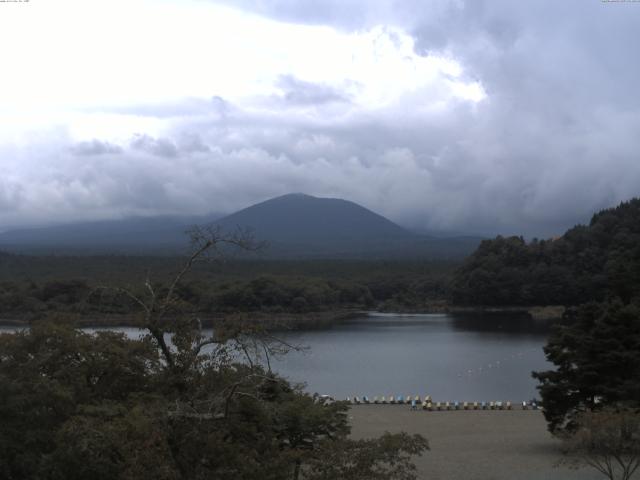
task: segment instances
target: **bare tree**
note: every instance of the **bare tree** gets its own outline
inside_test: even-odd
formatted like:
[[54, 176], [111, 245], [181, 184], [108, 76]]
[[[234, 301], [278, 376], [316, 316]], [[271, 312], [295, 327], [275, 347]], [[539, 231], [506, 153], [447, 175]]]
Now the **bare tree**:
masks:
[[[241, 358], [248, 367], [234, 383], [215, 393], [205, 400], [177, 400], [171, 415], [205, 419], [226, 417], [232, 397], [253, 396], [251, 390], [262, 381], [281, 382], [271, 374], [271, 357], [285, 354], [291, 350], [302, 350], [300, 346], [293, 345], [273, 335], [259, 324], [250, 322], [238, 315], [231, 315], [215, 324], [211, 334], [204, 334], [201, 319], [196, 315], [185, 314], [179, 292], [180, 284], [199, 262], [219, 262], [230, 258], [238, 252], [257, 252], [265, 247], [265, 243], [256, 241], [251, 230], [238, 229], [229, 233], [216, 226], [195, 226], [187, 232], [191, 241], [191, 252], [171, 280], [164, 286], [154, 285], [147, 274], [142, 292], [122, 287], [104, 287], [128, 298], [141, 310], [141, 316], [136, 325], [148, 332], [148, 336], [156, 344], [168, 372], [177, 374], [173, 379], [178, 380], [193, 367], [198, 368], [206, 358], [209, 366], [216, 362], [220, 365], [229, 365], [230, 360]], [[261, 363], [264, 359], [267, 375], [264, 376]], [[208, 355], [201, 354], [208, 348]]]
[[238, 317], [232, 317], [227, 321], [221, 321], [211, 335], [206, 336], [203, 332], [201, 319], [196, 315], [188, 316], [182, 309], [182, 301], [178, 292], [180, 284], [199, 262], [219, 262], [231, 258], [238, 252], [257, 252], [263, 249], [266, 244], [255, 240], [252, 230], [238, 228], [232, 232], [226, 232], [218, 226], [194, 226], [187, 233], [190, 239], [191, 247], [189, 255], [167, 285], [162, 288], [155, 285], [147, 275], [142, 292], [137, 292], [130, 288], [118, 287], [100, 287], [126, 297], [140, 308], [141, 316], [137, 324], [141, 328], [146, 330], [161, 352], [164, 362], [169, 369], [188, 368], [198, 357], [205, 347], [224, 347], [228, 350], [234, 350], [244, 357], [249, 366], [259, 359], [266, 361], [267, 371], [271, 370], [270, 358], [275, 355], [281, 355], [292, 349], [301, 349], [272, 335], [259, 325], [245, 321]]
[[562, 434], [567, 454], [566, 462], [575, 467], [582, 465], [587, 465], [597, 470], [611, 480], [630, 480], [640, 466], [640, 413], [634, 410], [609, 408], [598, 411], [588, 411], [579, 415], [577, 419], [578, 428], [572, 433]]

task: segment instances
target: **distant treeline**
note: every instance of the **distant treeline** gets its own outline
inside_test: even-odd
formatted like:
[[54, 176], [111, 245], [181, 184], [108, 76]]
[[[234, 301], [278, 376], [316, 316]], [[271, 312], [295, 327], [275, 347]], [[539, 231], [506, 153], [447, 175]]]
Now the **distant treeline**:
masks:
[[[238, 261], [198, 265], [193, 274], [179, 289], [180, 310], [209, 314], [241, 312], [302, 313], [344, 309], [418, 310], [445, 301], [455, 264], [434, 262], [351, 261]], [[63, 312], [83, 315], [118, 314], [127, 315], [138, 311], [134, 300], [114, 291], [119, 288], [126, 288], [138, 295], [145, 296], [144, 281], [148, 277], [157, 291], [161, 292], [184, 259], [116, 256], [110, 257], [35, 257], [0, 253], [0, 318], [37, 318], [50, 313]]]
[[618, 296], [625, 304], [640, 296], [640, 199], [634, 199], [615, 208], [604, 210], [594, 215], [588, 226], [577, 226], [569, 230], [561, 238], [550, 240], [534, 240], [528, 243], [521, 237], [498, 237], [493, 240], [485, 240], [457, 271], [451, 285], [451, 298], [453, 303], [461, 305], [577, 305], [591, 301], [599, 301]]

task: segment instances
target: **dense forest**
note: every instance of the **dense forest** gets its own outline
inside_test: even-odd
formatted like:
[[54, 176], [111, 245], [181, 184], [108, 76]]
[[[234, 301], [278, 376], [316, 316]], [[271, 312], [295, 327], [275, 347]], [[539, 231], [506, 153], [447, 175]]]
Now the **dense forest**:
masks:
[[636, 198], [611, 209], [604, 210], [594, 215], [588, 226], [579, 225], [569, 230], [560, 238], [548, 240], [533, 240], [527, 243], [522, 237], [498, 237], [492, 240], [485, 240], [457, 271], [451, 286], [451, 299], [455, 304], [466, 305], [577, 305], [590, 301], [601, 301], [611, 297], [617, 297], [627, 303], [640, 295], [640, 199]]
[[[195, 266], [189, 280], [181, 284], [178, 294], [186, 309], [204, 316], [242, 312], [261, 312], [267, 314], [325, 312], [359, 309], [404, 310], [429, 309], [446, 301], [449, 283], [456, 264], [441, 262], [311, 260], [307, 261], [234, 260], [221, 263], [203, 263]], [[114, 293], [114, 288], [121, 287], [142, 290], [147, 277], [160, 288], [176, 270], [183, 259], [170, 257], [103, 256], [89, 257], [29, 256], [4, 253], [0, 257], [0, 318], [33, 320], [56, 312], [71, 313], [96, 320], [105, 315], [126, 315], [137, 310], [130, 298]]]

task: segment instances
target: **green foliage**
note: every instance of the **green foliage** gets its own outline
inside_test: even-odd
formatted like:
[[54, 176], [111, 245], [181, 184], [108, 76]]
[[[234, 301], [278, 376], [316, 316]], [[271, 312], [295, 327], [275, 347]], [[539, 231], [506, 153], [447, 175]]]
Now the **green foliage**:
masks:
[[451, 296], [454, 303], [464, 305], [577, 305], [594, 300], [601, 301], [611, 296], [620, 297], [625, 303], [640, 296], [640, 199], [635, 199], [594, 215], [589, 226], [577, 226], [569, 230], [561, 238], [550, 240], [534, 240], [527, 244], [522, 237], [499, 237], [484, 241], [456, 272], [452, 285]]
[[326, 405], [317, 398], [303, 393], [256, 364], [233, 363], [229, 354], [233, 344], [224, 341], [207, 353], [194, 356], [194, 333], [176, 326], [172, 351], [176, 359], [173, 368], [164, 362], [151, 335], [139, 340], [130, 340], [119, 334], [104, 331], [91, 336], [63, 323], [42, 323], [20, 333], [0, 335], [0, 479], [188, 479], [209, 478], [232, 479], [289, 479], [305, 471], [305, 478], [330, 478], [320, 472], [350, 470], [355, 460], [359, 471], [344, 477], [353, 479], [380, 478], [374, 472], [385, 471], [395, 478], [414, 478], [409, 456], [419, 454], [427, 447], [422, 437], [389, 436], [363, 443], [348, 439], [347, 404], [339, 402]]
[[85, 406], [125, 402], [134, 394], [144, 395], [152, 392], [151, 378], [148, 374], [158, 368], [158, 354], [147, 341], [133, 342], [113, 332], [104, 332], [91, 336], [58, 324], [36, 324], [29, 330], [10, 335], [0, 335], [0, 472], [4, 472], [4, 478], [45, 478], [46, 464], [57, 445], [56, 434]]
[[572, 324], [558, 327], [544, 348], [547, 359], [556, 366], [556, 371], [534, 372], [533, 376], [541, 382], [538, 388], [542, 397], [545, 416], [552, 432], [569, 431], [576, 429], [576, 416], [585, 411], [596, 409], [609, 405], [626, 405], [640, 408], [640, 308], [634, 304], [625, 305], [620, 300], [605, 304], [590, 303], [579, 308], [570, 314]]

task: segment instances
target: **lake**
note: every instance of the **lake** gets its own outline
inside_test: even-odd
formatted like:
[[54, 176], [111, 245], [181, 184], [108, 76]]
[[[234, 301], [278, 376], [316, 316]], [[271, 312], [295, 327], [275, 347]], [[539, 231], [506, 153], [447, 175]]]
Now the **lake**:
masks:
[[309, 346], [308, 352], [292, 352], [274, 364], [274, 368], [293, 381], [307, 380], [308, 390], [341, 398], [348, 396], [431, 395], [434, 400], [464, 401], [501, 400], [521, 401], [538, 397], [531, 371], [551, 368], [544, 356], [542, 348], [546, 341], [549, 326], [513, 315], [458, 315], [438, 314], [420, 315], [370, 314], [350, 321], [327, 330], [291, 332], [282, 335], [286, 341]]
[[[416, 315], [369, 313], [326, 329], [318, 330], [281, 332], [277, 335], [288, 343], [309, 347], [304, 351], [293, 351], [285, 356], [272, 360], [272, 368], [294, 382], [306, 382], [307, 390], [340, 398], [350, 396], [431, 395], [434, 400], [447, 401], [484, 401], [497, 400], [519, 402], [538, 397], [531, 371], [548, 369], [552, 366], [546, 362], [542, 349], [548, 333], [548, 325], [516, 314], [453, 315], [449, 314], [422, 314]], [[116, 328], [134, 338], [139, 335], [139, 330], [131, 328]]]

